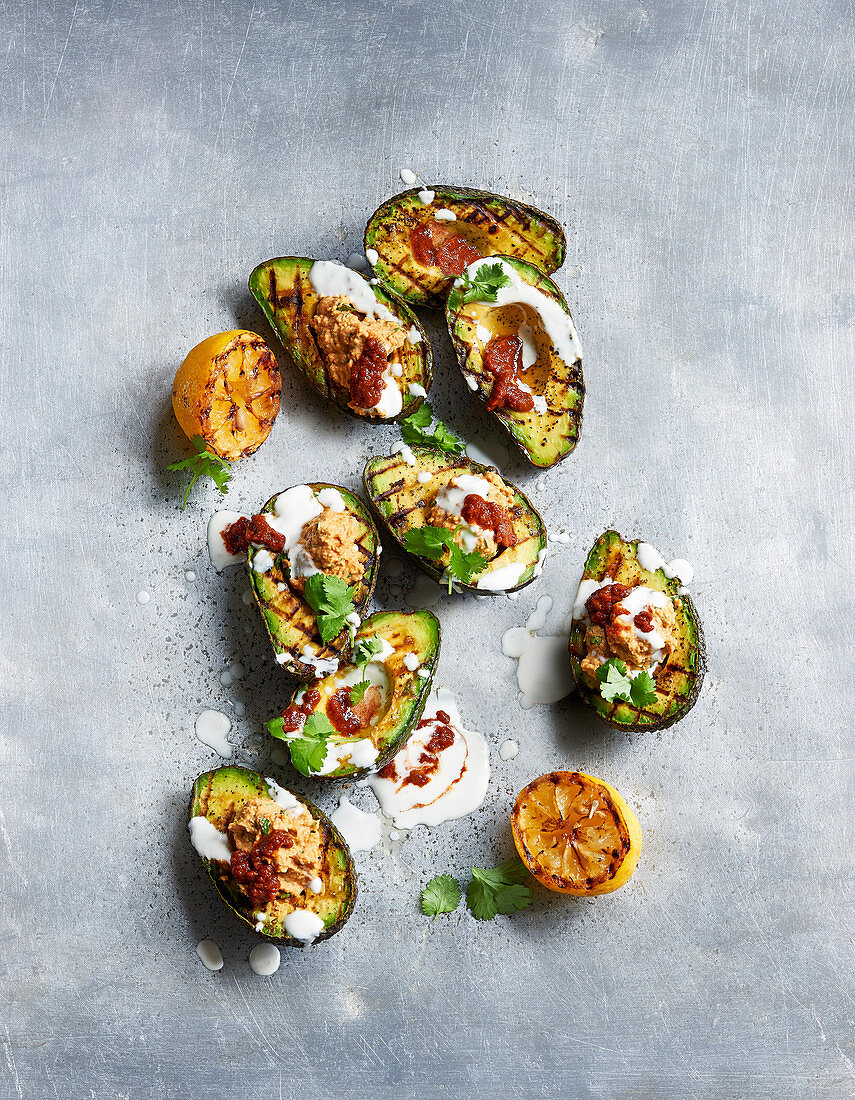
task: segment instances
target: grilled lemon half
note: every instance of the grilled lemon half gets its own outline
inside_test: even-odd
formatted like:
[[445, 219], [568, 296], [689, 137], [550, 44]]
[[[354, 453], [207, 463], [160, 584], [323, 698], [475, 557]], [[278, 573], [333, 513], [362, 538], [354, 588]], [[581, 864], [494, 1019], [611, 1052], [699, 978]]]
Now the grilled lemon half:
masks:
[[634, 872], [642, 848], [642, 834], [637, 818], [620, 794], [604, 781], [581, 772], [554, 771], [536, 778], [519, 793], [512, 814], [512, 830], [518, 853], [530, 872], [541, 884], [554, 891], [579, 896], [592, 896], [612, 892], [626, 883]]
[[244, 330], [230, 330], [207, 338], [191, 350], [176, 374], [172, 394], [173, 408], [179, 424], [189, 439], [199, 435], [218, 457], [231, 461], [250, 455], [261, 446], [270, 432], [280, 407], [281, 377], [277, 363], [265, 341], [257, 334]]

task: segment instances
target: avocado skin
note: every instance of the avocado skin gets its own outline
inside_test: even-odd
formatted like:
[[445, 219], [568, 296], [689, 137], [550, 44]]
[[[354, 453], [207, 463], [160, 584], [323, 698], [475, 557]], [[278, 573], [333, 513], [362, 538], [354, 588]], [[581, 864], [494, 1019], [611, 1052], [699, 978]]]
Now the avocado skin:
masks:
[[[553, 379], [558, 378], [560, 388], [566, 395], [566, 403], [561, 415], [566, 418], [566, 428], [554, 430], [554, 440], [543, 434], [541, 416], [534, 411], [522, 413], [501, 409], [489, 413], [509, 436], [528, 462], [540, 469], [550, 468], [568, 457], [574, 450], [581, 435], [585, 390], [581, 356], [571, 364], [564, 364], [553, 349], [551, 353], [550, 372]], [[474, 331], [475, 324], [468, 325], [463, 315], [493, 308], [491, 303], [471, 302], [455, 310], [446, 305], [446, 321], [461, 371], [466, 379], [476, 377], [478, 384], [475, 394], [485, 405], [493, 387], [493, 376], [483, 369], [481, 351], [466, 339], [462, 330], [468, 327]], [[536, 266], [508, 256], [496, 256], [514, 268], [526, 282], [558, 302], [571, 319], [570, 310], [559, 288]]]
[[[251, 798], [270, 794], [263, 776], [258, 773], [236, 766], [229, 766], [203, 773], [194, 783], [190, 808], [190, 817], [205, 816], [212, 793], [216, 792], [217, 797], [244, 802]], [[337, 860], [342, 868], [345, 886], [340, 915], [312, 943], [318, 943], [330, 938], [343, 928], [353, 912], [357, 896], [357, 877], [352, 855], [344, 839], [327, 815], [304, 796], [291, 792], [328, 831], [327, 858]], [[238, 919], [255, 931], [252, 906], [239, 890], [229, 888], [229, 876], [220, 871], [215, 861], [202, 859], [206, 870], [223, 902]], [[267, 932], [257, 933], [281, 945], [301, 948], [310, 946], [286, 934], [279, 936]]]
[[[389, 736], [383, 739], [384, 744], [375, 763], [369, 768], [360, 769], [348, 764], [325, 775], [313, 774], [310, 778], [321, 780], [335, 780], [360, 778], [383, 767], [404, 745], [418, 724], [429, 697], [440, 653], [441, 633], [439, 621], [429, 610], [422, 609], [411, 612], [379, 612], [364, 620], [356, 638], [378, 633], [384, 636], [384, 628], [393, 627], [400, 620], [412, 624], [417, 623], [424, 636], [424, 651], [419, 651], [421, 666], [429, 671], [429, 677], [419, 677], [416, 673], [405, 669], [401, 674], [418, 688], [411, 706], [407, 708]], [[324, 691], [324, 682], [333, 677], [324, 677], [311, 685], [314, 689]], [[292, 704], [296, 696], [302, 689], [298, 689], [291, 700]]]
[[[315, 612], [287, 584], [284, 593], [266, 596], [263, 591], [268, 574], [260, 574], [251, 568], [255, 551], [250, 547], [247, 563], [252, 591], [273, 649], [276, 653], [287, 652], [290, 660], [279, 666], [283, 672], [304, 680], [312, 681], [316, 678], [313, 668], [299, 659], [299, 652], [308, 639], [302, 631], [294, 631], [294, 642], [275, 637], [278, 631], [288, 634], [289, 619], [270, 608], [270, 600], [287, 601], [291, 607], [297, 608], [303, 622], [316, 622]], [[371, 514], [359, 497], [342, 487], [326, 483], [306, 483], [316, 493], [325, 488], [335, 488], [340, 492], [348, 508], [367, 528], [365, 538], [370, 551], [362, 581], [358, 583], [354, 607], [359, 615], [368, 605], [374, 590], [379, 564], [379, 537]], [[350, 641], [346, 628], [332, 641], [322, 646], [321, 655], [347, 660], [350, 654]], [[260, 514], [271, 512], [278, 493], [266, 501]], [[274, 570], [278, 571], [278, 566], [274, 563]]]
[[[406, 487], [415, 502], [421, 500], [424, 489], [417, 481], [417, 473], [433, 464], [443, 470], [452, 468], [461, 473], [482, 474], [488, 470], [496, 470], [465, 457], [448, 456], [438, 448], [412, 446], [412, 450], [416, 459], [415, 466], [404, 463], [400, 456], [377, 456], [368, 460], [363, 473], [363, 485], [371, 508], [381, 527], [391, 535], [404, 553], [412, 559], [424, 573], [439, 582], [444, 571], [433, 560], [413, 554], [404, 547], [400, 535], [420, 525], [406, 523], [406, 516], [410, 514], [410, 509], [399, 508], [396, 514], [388, 507], [390, 490], [378, 491], [378, 481], [396, 467], [400, 467], [402, 475], [401, 488], [396, 489], [396, 497], [402, 493], [407, 470], [412, 472], [413, 484]], [[536, 567], [539, 551], [547, 546], [546, 528], [539, 514], [524, 493], [502, 476], [505, 484], [513, 493], [527, 529], [528, 536], [537, 542], [536, 551], [529, 567], [529, 575], [514, 587], [496, 592], [480, 589], [473, 585], [454, 582], [461, 591], [489, 595], [504, 595], [519, 591], [533, 582], [539, 573]], [[394, 515], [401, 515], [401, 522], [393, 525], [391, 521]]]
[[[678, 627], [682, 636], [686, 630], [690, 636], [686, 643], [688, 674], [692, 678], [687, 690], [680, 693], [680, 702], [673, 701], [667, 713], [658, 717], [651, 717], [634, 706], [618, 701], [610, 703], [585, 683], [580, 666], [587, 651], [585, 645], [585, 629], [579, 621], [573, 620], [569, 644], [570, 662], [580, 699], [604, 722], [613, 728], [631, 732], [667, 729], [687, 715], [697, 700], [706, 671], [706, 648], [702, 627], [694, 603], [688, 595], [678, 595], [679, 580], [666, 578], [660, 569], [652, 574], [642, 568], [634, 559], [640, 540], [626, 541], [618, 532], [611, 530], [601, 535], [588, 555], [582, 579], [602, 580], [605, 575], [616, 575], [605, 566], [627, 557], [635, 571], [649, 581], [648, 586], [660, 589], [679, 599], [682, 605], [678, 613]], [[658, 688], [659, 678], [658, 672], [655, 677]]]
[[[349, 392], [330, 387], [323, 361], [308, 323], [315, 310], [304, 310], [305, 302], [316, 297], [309, 275], [314, 259], [301, 257], [277, 257], [260, 263], [251, 273], [248, 281], [249, 289], [260, 306], [268, 322], [297, 368], [315, 390], [345, 416], [375, 425], [391, 423], [406, 418], [417, 410], [425, 398], [402, 392], [403, 408], [396, 417], [382, 418], [354, 411], [348, 404]], [[432, 348], [420, 322], [403, 300], [379, 285], [373, 288], [379, 300], [409, 327], [415, 326], [422, 338], [416, 345], [405, 344], [405, 348], [418, 349], [420, 356], [420, 370], [405, 369], [403, 382], [417, 382], [429, 393], [432, 380]]]
[[[379, 252], [378, 262], [371, 265], [375, 275], [387, 289], [412, 305], [443, 310], [453, 277], [433, 275], [412, 260], [409, 245], [409, 233], [417, 225], [432, 218], [437, 209], [446, 208], [457, 213], [459, 223], [467, 222], [478, 227], [478, 234], [486, 239], [495, 238], [495, 247], [490, 247], [488, 255], [510, 253], [533, 263], [548, 274], [558, 270], [565, 260], [566, 240], [563, 228], [552, 216], [532, 206], [489, 191], [439, 184], [430, 187], [436, 197], [428, 207], [417, 198], [421, 188], [412, 188], [388, 198], [371, 216], [364, 232], [364, 249], [372, 248]], [[393, 235], [399, 230], [407, 235], [407, 241], [392, 249], [382, 238], [389, 234]], [[508, 232], [508, 223], [518, 224], [514, 237]], [[541, 238], [547, 247], [536, 247]]]

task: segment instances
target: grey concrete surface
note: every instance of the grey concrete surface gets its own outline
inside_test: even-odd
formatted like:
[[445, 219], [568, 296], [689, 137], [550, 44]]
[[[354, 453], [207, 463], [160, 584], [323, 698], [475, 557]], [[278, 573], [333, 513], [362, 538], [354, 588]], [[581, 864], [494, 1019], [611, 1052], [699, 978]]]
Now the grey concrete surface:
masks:
[[[2, 12], [0, 460], [4, 510], [1, 967], [4, 992], [0, 1094], [11, 1097], [780, 1097], [853, 1096], [853, 791], [851, 578], [853, 289], [853, 11], [847, 2], [643, 0], [265, 3], [4, 1]], [[572, 539], [554, 547], [541, 579], [515, 602], [445, 599], [440, 680], [494, 747], [513, 734], [520, 756], [495, 765], [488, 801], [475, 817], [360, 854], [361, 902], [345, 933], [313, 950], [286, 954], [274, 978], [256, 978], [246, 961], [254, 941], [219, 906], [186, 841], [186, 806], [192, 778], [218, 761], [192, 734], [200, 708], [246, 704], [232, 731], [240, 759], [335, 806], [335, 796], [272, 766], [260, 733], [287, 697], [237, 573], [218, 577], [207, 564], [202, 531], [218, 495], [200, 487], [182, 514], [179, 481], [165, 466], [188, 452], [168, 407], [172, 373], [193, 343], [235, 323], [267, 331], [244, 286], [259, 259], [290, 253], [345, 259], [376, 204], [399, 188], [399, 168], [530, 199], [567, 225], [569, 258], [559, 276], [583, 341], [588, 398], [582, 440], [574, 457], [543, 476], [511, 457], [502, 467]], [[548, 630], [562, 629], [586, 549], [608, 524], [692, 561], [709, 650], [708, 678], [693, 714], [666, 733], [624, 737], [599, 726], [573, 700], [523, 713], [500, 633], [524, 621], [541, 593], [556, 599]], [[586, 903], [538, 893], [531, 911], [481, 926], [464, 913], [430, 922], [416, 908], [420, 888], [433, 873], [489, 865], [509, 854], [508, 809], [522, 784], [553, 766], [578, 767], [609, 779], [637, 806], [646, 846], [633, 883], [613, 896]], [[291, 483], [325, 479], [356, 487], [362, 463], [398, 435], [335, 418], [292, 371], [286, 371], [282, 413], [266, 446], [236, 468], [227, 504], [249, 508]], [[435, 325], [435, 406], [461, 434], [491, 434]], [[210, 935], [226, 956], [222, 973], [205, 972], [193, 949]], [[246, 665], [246, 678], [227, 691], [217, 677], [230, 659]], [[378, 588], [378, 607], [402, 605], [388, 575]]]

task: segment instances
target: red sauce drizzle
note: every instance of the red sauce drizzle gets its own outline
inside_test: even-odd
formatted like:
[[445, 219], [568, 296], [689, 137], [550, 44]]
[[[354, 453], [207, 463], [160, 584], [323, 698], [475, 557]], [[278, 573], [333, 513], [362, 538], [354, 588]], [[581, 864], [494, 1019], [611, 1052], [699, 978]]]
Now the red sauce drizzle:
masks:
[[651, 607], [647, 607], [635, 615], [634, 620], [634, 625], [643, 633], [653, 632], [654, 627], [653, 612]]
[[379, 401], [385, 385], [383, 376], [388, 366], [388, 358], [383, 343], [375, 337], [368, 337], [365, 341], [361, 355], [351, 369], [350, 380], [350, 392], [353, 402], [358, 406], [365, 409], [373, 408]]
[[273, 830], [265, 836], [261, 836], [250, 851], [237, 850], [231, 854], [231, 874], [236, 882], [246, 887], [246, 892], [252, 901], [258, 903], [268, 903], [277, 897], [279, 890], [278, 876], [272, 864], [275, 853], [280, 847], [289, 848], [293, 847], [293, 839], [286, 830]]
[[315, 689], [306, 689], [301, 704], [292, 703], [282, 714], [284, 732], [296, 732], [302, 729], [308, 716], [312, 713], [320, 700], [320, 692]]
[[439, 710], [434, 718], [424, 719], [417, 724], [419, 729], [432, 724], [436, 724], [436, 728], [425, 745], [419, 759], [419, 765], [404, 778], [401, 788], [409, 784], [419, 787], [427, 785], [439, 767], [439, 753], [451, 746], [455, 737], [450, 718], [446, 712]]
[[625, 609], [620, 605], [620, 601], [628, 596], [631, 590], [628, 586], [618, 583], [614, 583], [600, 588], [589, 596], [586, 602], [586, 607], [591, 623], [605, 628], [609, 626], [615, 616], [626, 613]]
[[344, 687], [337, 690], [328, 700], [326, 708], [327, 717], [338, 732], [348, 736], [352, 735], [362, 729], [363, 725], [360, 719], [351, 708], [350, 687]]
[[517, 544], [517, 538], [514, 531], [511, 517], [505, 508], [499, 505], [488, 501], [478, 494], [468, 494], [465, 499], [461, 512], [461, 516], [465, 522], [493, 531], [499, 546], [512, 547]]
[[482, 256], [479, 249], [466, 239], [434, 221], [421, 223], [410, 231], [410, 247], [413, 257], [419, 265], [426, 267], [439, 267], [443, 274], [447, 276], [459, 277], [466, 266]]
[[285, 537], [271, 527], [264, 515], [258, 514], [251, 517], [241, 517], [223, 529], [221, 536], [228, 552], [233, 555], [245, 553], [250, 543], [261, 545], [275, 555], [284, 551], [286, 543]]
[[517, 336], [499, 336], [490, 340], [484, 350], [484, 363], [486, 370], [494, 375], [494, 383], [486, 405], [488, 412], [504, 408], [522, 412], [531, 411], [534, 407], [533, 396], [520, 388], [518, 374], [522, 366], [522, 344]]

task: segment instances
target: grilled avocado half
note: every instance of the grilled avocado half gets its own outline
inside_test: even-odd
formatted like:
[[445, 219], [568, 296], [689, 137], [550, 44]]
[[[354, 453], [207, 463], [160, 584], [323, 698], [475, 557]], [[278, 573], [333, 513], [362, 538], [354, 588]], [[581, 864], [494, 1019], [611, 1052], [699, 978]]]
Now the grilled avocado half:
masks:
[[[346, 661], [350, 653], [350, 636], [347, 628], [325, 645], [321, 638], [314, 610], [306, 601], [299, 587], [291, 583], [287, 553], [277, 554], [271, 568], [264, 573], [253, 569], [253, 562], [259, 551], [251, 545], [247, 554], [251, 587], [279, 664], [284, 671], [301, 679], [310, 680], [317, 678], [314, 662], [326, 660]], [[353, 602], [356, 613], [360, 614], [368, 604], [374, 589], [379, 561], [379, 536], [370, 514], [360, 499], [344, 488], [323, 483], [308, 483], [316, 496], [322, 489], [336, 489], [341, 496], [349, 513], [358, 521], [359, 527], [356, 543], [364, 562], [363, 576], [353, 587]], [[261, 514], [272, 513], [279, 494], [275, 494], [264, 505]]]
[[668, 578], [661, 568], [653, 572], [642, 567], [636, 558], [640, 540], [628, 541], [615, 531], [606, 531], [598, 540], [588, 555], [582, 579], [601, 582], [606, 579], [632, 587], [640, 584], [665, 593], [671, 598], [676, 617], [677, 648], [653, 672], [656, 700], [642, 709], [629, 702], [604, 700], [598, 690], [589, 686], [581, 672], [581, 663], [587, 652], [585, 641], [586, 625], [583, 620], [573, 619], [569, 644], [570, 662], [581, 700], [611, 727], [627, 730], [658, 730], [668, 728], [689, 713], [696, 702], [705, 673], [705, 647], [701, 625], [692, 601], [687, 595], [679, 593], [680, 580]]
[[494, 375], [486, 369], [484, 355], [487, 344], [495, 337], [518, 335], [521, 325], [527, 325], [537, 352], [537, 360], [526, 370], [523, 379], [535, 398], [545, 398], [545, 407], [524, 412], [503, 408], [490, 412], [531, 464], [540, 468], [550, 467], [568, 456], [576, 446], [581, 430], [585, 390], [580, 349], [568, 306], [559, 288], [534, 265], [511, 256], [495, 258], [515, 271], [521, 281], [558, 305], [569, 321], [570, 344], [573, 356], [572, 362], [562, 358], [543, 325], [541, 316], [533, 306], [513, 301], [504, 304], [475, 300], [452, 306], [453, 295], [446, 309], [446, 319], [460, 368], [469, 387], [486, 404], [494, 384]]
[[[419, 188], [410, 189], [388, 199], [372, 215], [365, 230], [364, 245], [374, 273], [388, 289], [413, 305], [442, 309], [454, 276], [443, 272], [438, 265], [427, 266], [414, 258], [411, 235], [422, 226], [438, 226], [451, 235], [461, 238], [484, 256], [499, 254], [515, 257], [534, 264], [547, 273], [557, 270], [564, 262], [566, 244], [564, 232], [559, 223], [549, 215], [533, 207], [491, 192], [437, 184], [430, 189], [434, 194], [433, 202], [426, 206], [419, 197]], [[454, 220], [436, 219], [438, 210], [454, 214]]]
[[[352, 857], [346, 842], [327, 816], [305, 797], [294, 795], [321, 824], [322, 858], [317, 874], [322, 883], [322, 890], [317, 893], [307, 888], [296, 901], [296, 907], [315, 913], [325, 924], [316, 942], [329, 938], [342, 928], [352, 913], [357, 895], [357, 879]], [[225, 832], [237, 809], [247, 801], [260, 797], [276, 798], [277, 786], [258, 773], [239, 767], [225, 767], [202, 774], [194, 783], [189, 817], [206, 817], [218, 831]], [[229, 865], [224, 861], [203, 858], [203, 863], [223, 901], [242, 922], [287, 946], [305, 946], [286, 932], [282, 921], [269, 916], [259, 928], [259, 907], [242, 893], [232, 879]]]
[[432, 378], [432, 356], [430, 344], [419, 321], [407, 305], [379, 285], [370, 287], [377, 301], [399, 319], [414, 339], [406, 339], [400, 354], [402, 371], [400, 381], [404, 406], [396, 416], [386, 418], [357, 412], [349, 406], [350, 392], [335, 382], [319, 350], [310, 323], [320, 298], [311, 281], [311, 270], [316, 260], [300, 257], [281, 257], [264, 261], [254, 269], [249, 278], [249, 288], [292, 360], [314, 389], [345, 415], [374, 424], [403, 419], [412, 414], [420, 405], [430, 387]]
[[[374, 457], [367, 462], [363, 476], [363, 484], [372, 508], [380, 523], [404, 550], [402, 539], [408, 531], [425, 526], [436, 492], [458, 475], [496, 473], [494, 468], [485, 466], [466, 457], [452, 457], [436, 447], [412, 447], [413, 463], [406, 462], [401, 455]], [[501, 478], [515, 500], [510, 512], [517, 541], [516, 546], [503, 548], [469, 584], [455, 583], [462, 591], [485, 593], [518, 591], [532, 582], [539, 573], [547, 546], [546, 528], [539, 514], [525, 495], [508, 481]], [[412, 558], [427, 575], [438, 581], [442, 578], [444, 570], [435, 560], [411, 554]]]
[[[421, 717], [430, 691], [440, 652], [440, 624], [429, 610], [378, 613], [364, 620], [356, 636], [354, 646], [358, 651], [360, 640], [376, 638], [384, 648], [364, 666], [348, 665], [308, 687], [297, 690], [290, 707], [299, 708], [307, 715], [323, 715], [329, 720], [336, 717], [330, 707], [333, 696], [365, 680], [380, 689], [381, 701], [378, 716], [372, 725], [349, 734], [336, 734], [329, 738], [339, 764], [328, 771], [313, 771], [292, 755], [292, 762], [297, 770], [312, 777], [339, 779], [364, 775], [370, 767], [353, 764], [347, 751], [348, 745], [367, 740], [377, 755], [370, 765], [371, 770], [377, 770], [387, 763], [405, 743]], [[271, 732], [286, 743], [301, 736], [300, 731], [279, 734]]]

